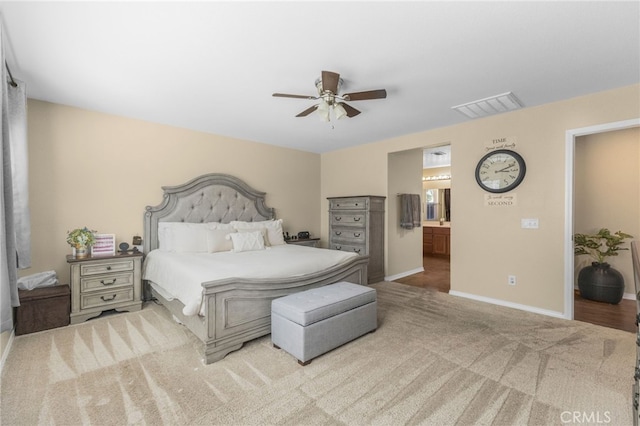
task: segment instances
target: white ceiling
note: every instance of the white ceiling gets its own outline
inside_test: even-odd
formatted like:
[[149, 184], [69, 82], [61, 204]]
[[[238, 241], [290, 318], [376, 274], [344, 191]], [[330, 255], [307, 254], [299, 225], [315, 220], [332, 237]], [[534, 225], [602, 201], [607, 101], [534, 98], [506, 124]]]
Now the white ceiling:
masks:
[[[0, 5], [7, 60], [14, 77], [24, 81], [31, 98], [227, 136], [319, 153], [469, 121], [450, 107], [510, 91], [529, 107], [640, 82], [640, 2], [429, 2], [332, 2], [243, 2], [19, 2], [3, 1]], [[388, 98], [349, 103], [363, 112], [356, 117], [323, 124], [315, 114], [300, 119], [294, 116], [314, 103], [309, 100], [271, 97], [274, 92], [316, 95], [314, 84], [322, 69], [340, 73], [344, 81], [342, 93], [385, 88]]]

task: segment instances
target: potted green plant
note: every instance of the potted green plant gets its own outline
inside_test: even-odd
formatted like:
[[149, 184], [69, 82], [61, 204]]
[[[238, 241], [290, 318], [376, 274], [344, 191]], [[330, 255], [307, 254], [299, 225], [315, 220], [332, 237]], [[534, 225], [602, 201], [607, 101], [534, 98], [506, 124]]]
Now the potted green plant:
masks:
[[94, 245], [95, 241], [95, 231], [90, 230], [86, 227], [82, 228], [78, 228], [67, 232], [67, 243], [75, 249], [75, 257], [80, 258], [89, 256], [89, 249]]
[[625, 288], [624, 279], [621, 273], [612, 267], [605, 261], [607, 257], [618, 255], [618, 251], [629, 249], [622, 246], [627, 238], [633, 238], [633, 236], [621, 231], [611, 233], [607, 228], [602, 228], [595, 234], [574, 234], [574, 255], [587, 255], [594, 259], [590, 266], [582, 268], [578, 276], [578, 285], [582, 298], [615, 304], [622, 300]]

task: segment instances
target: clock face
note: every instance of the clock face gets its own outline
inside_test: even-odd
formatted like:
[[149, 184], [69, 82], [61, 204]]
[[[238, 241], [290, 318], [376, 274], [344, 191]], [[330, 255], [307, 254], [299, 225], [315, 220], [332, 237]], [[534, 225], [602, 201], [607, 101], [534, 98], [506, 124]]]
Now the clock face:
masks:
[[516, 152], [509, 150], [501, 149], [486, 154], [478, 163], [475, 173], [476, 181], [484, 190], [494, 193], [501, 193], [509, 191], [518, 186], [524, 178], [526, 170], [526, 166], [523, 158]]

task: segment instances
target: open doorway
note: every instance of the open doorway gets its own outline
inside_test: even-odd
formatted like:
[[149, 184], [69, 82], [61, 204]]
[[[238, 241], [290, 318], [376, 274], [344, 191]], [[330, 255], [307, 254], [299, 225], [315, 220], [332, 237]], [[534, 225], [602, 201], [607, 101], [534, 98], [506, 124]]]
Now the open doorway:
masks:
[[[566, 186], [567, 193], [565, 232], [565, 316], [569, 319], [574, 319], [629, 331], [633, 331], [635, 315], [635, 294], [630, 259], [627, 253], [615, 258], [617, 269], [622, 269], [626, 284], [625, 297], [620, 304], [614, 305], [582, 299], [575, 288], [576, 275], [589, 259], [575, 258], [573, 254], [573, 236], [575, 232], [594, 233], [601, 228], [616, 228], [611, 231], [621, 230], [630, 233], [638, 239], [640, 235], [640, 217], [637, 213], [640, 208], [640, 168], [636, 166], [640, 161], [640, 152], [637, 145], [640, 120], [619, 122], [568, 131], [566, 139], [566, 169], [567, 173]], [[622, 167], [622, 160], [632, 162], [632, 167]]]
[[422, 254], [424, 271], [396, 280], [401, 283], [415, 286], [431, 288], [441, 292], [449, 293], [450, 287], [450, 255], [451, 251], [450, 238], [452, 218], [451, 203], [451, 144], [444, 144], [423, 149], [422, 192], [421, 197], [423, 204], [422, 208], [423, 234]]

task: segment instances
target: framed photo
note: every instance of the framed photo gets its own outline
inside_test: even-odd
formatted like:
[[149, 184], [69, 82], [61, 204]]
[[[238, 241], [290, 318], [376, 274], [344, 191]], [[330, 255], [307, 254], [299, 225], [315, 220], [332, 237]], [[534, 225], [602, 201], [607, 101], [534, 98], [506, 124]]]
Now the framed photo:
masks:
[[92, 248], [92, 256], [100, 256], [115, 255], [116, 250], [115, 239], [115, 234], [95, 234], [95, 243]]

